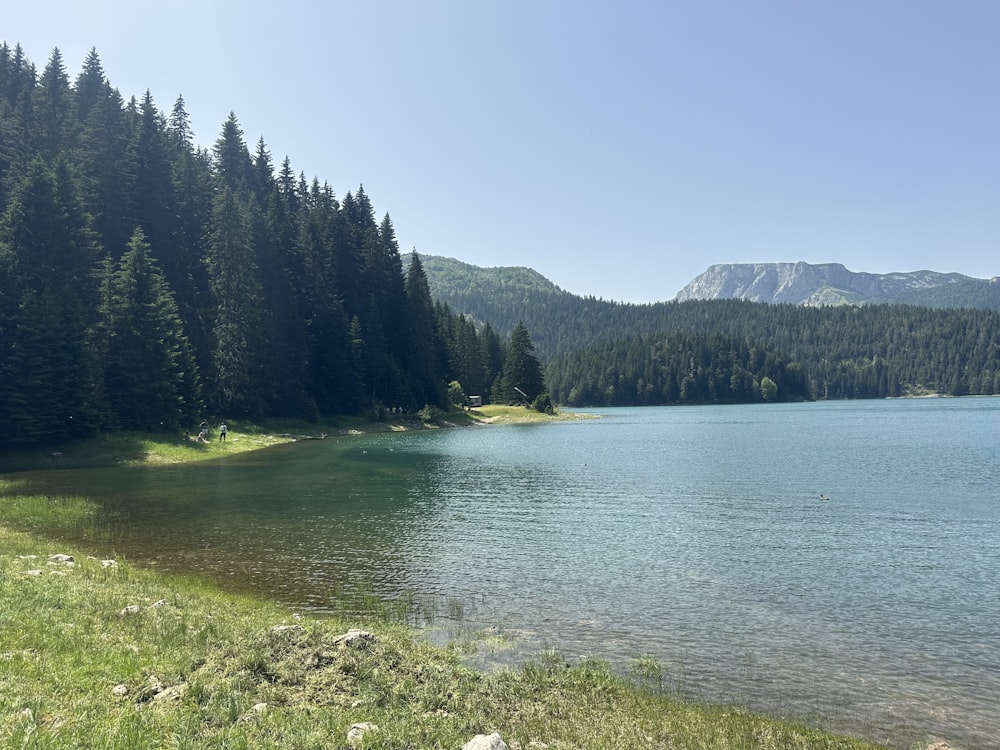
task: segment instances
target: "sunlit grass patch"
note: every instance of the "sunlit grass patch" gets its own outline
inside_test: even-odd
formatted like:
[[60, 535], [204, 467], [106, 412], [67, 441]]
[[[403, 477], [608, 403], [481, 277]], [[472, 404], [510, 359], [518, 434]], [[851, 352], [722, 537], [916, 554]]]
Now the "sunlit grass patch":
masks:
[[174, 434], [154, 434], [121, 432], [95, 435], [85, 439], [54, 447], [49, 446], [32, 449], [10, 450], [0, 453], [0, 470], [17, 471], [91, 467], [189, 463], [262, 448], [291, 441], [293, 437], [260, 430], [253, 426], [245, 433], [237, 426], [231, 425], [226, 442], [218, 441], [218, 435], [213, 432], [207, 442], [199, 441], [194, 435]]
[[98, 507], [91, 501], [81, 497], [56, 497], [44, 495], [17, 495], [4, 493], [0, 486], [0, 524], [26, 530], [44, 530], [59, 532], [68, 532], [94, 523], [99, 513]]
[[468, 415], [476, 421], [491, 423], [541, 423], [589, 418], [594, 418], [592, 414], [580, 414], [559, 409], [553, 414], [548, 414], [523, 406], [514, 406], [494, 404], [469, 409]]

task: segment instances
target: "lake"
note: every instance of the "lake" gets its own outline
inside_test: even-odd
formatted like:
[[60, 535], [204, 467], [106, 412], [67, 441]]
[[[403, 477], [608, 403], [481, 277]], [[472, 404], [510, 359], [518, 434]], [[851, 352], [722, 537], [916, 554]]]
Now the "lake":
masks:
[[537, 425], [488, 426], [306, 441], [197, 465], [26, 473], [32, 490], [90, 496], [105, 506], [118, 534], [114, 552], [134, 561], [205, 574], [229, 587], [263, 592], [302, 610], [331, 611], [338, 592], [370, 589], [385, 599], [412, 600], [429, 612], [433, 634], [487, 631], [499, 636], [475, 658], [484, 666], [509, 663], [554, 648], [570, 663], [587, 656], [609, 661], [624, 671], [639, 656], [663, 665], [667, 687], [707, 700], [729, 702], [906, 747], [933, 734], [965, 748], [1000, 748], [1000, 448], [1000, 397], [604, 410], [597, 419]]

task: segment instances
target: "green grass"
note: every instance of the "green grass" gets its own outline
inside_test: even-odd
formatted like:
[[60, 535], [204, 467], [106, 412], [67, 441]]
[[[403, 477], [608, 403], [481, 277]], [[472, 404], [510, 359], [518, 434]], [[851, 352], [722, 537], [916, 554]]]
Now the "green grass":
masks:
[[[589, 748], [838, 748], [856, 750], [878, 746], [729, 708], [673, 700], [663, 691], [662, 670], [651, 658], [636, 660], [632, 679], [615, 675], [604, 662], [588, 662], [570, 667], [556, 653], [516, 670], [482, 673], [463, 665], [460, 647], [434, 647], [422, 641], [415, 630], [372, 613], [359, 617], [299, 617], [274, 603], [223, 593], [195, 580], [154, 573], [119, 560], [113, 565], [31, 534], [0, 527], [0, 747], [49, 748], [217, 748], [343, 748], [348, 729], [356, 722], [372, 722], [380, 728], [364, 737], [363, 748], [459, 748], [475, 734], [499, 732], [510, 747]], [[354, 627], [370, 631], [376, 639], [354, 647], [338, 646], [336, 638]], [[73, 555], [74, 563], [49, 561], [56, 552]], [[274, 632], [275, 625], [294, 626], [284, 632]]]
[[7, 450], [0, 453], [0, 471], [14, 471], [122, 465], [170, 463], [180, 463], [204, 460], [290, 441], [293, 437], [266, 432], [251, 427], [251, 430], [230, 432], [227, 442], [221, 443], [216, 439], [204, 444], [190, 436], [178, 434], [155, 435], [124, 432], [96, 435], [86, 439], [52, 446]]
[[558, 409], [554, 414], [548, 414], [521, 406], [494, 405], [490, 404], [472, 409], [468, 413], [473, 421], [479, 422], [503, 424], [514, 423], [545, 423], [586, 418], [592, 418], [592, 415], [583, 415]]

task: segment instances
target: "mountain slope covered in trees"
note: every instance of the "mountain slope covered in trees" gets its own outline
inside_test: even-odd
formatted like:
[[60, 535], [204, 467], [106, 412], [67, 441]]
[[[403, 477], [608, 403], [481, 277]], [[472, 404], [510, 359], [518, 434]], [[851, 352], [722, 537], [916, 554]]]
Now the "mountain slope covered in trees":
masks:
[[[927, 391], [954, 395], [1000, 394], [1000, 313], [994, 310], [957, 308], [938, 309], [909, 305], [806, 307], [731, 300], [688, 301], [635, 305], [574, 296], [526, 269], [478, 269], [451, 259], [430, 257], [424, 259], [432, 294], [451, 309], [487, 320], [502, 334], [520, 320], [530, 329], [546, 371], [546, 381], [553, 399], [570, 405], [674, 403], [679, 384], [692, 370], [675, 364], [664, 370], [662, 353], [674, 334], [702, 337], [685, 345], [720, 348], [707, 361], [724, 363], [733, 344], [746, 346], [801, 369], [815, 398], [875, 398]], [[675, 379], [673, 385], [650, 387], [653, 372]], [[731, 395], [717, 389], [709, 402], [727, 402]], [[755, 371], [758, 386], [767, 372]], [[711, 334], [720, 336], [713, 343], [703, 337]]]
[[207, 414], [220, 418], [291, 416], [310, 419], [337, 414], [446, 407], [452, 380], [488, 399], [494, 390], [501, 399], [520, 383], [520, 374], [503, 374], [508, 345], [487, 325], [476, 326], [433, 300], [419, 257], [412, 255], [405, 270], [389, 214], [379, 220], [362, 186], [338, 199], [328, 184], [295, 173], [287, 157], [276, 169], [263, 138], [250, 150], [235, 114], [230, 114], [211, 149], [195, 148], [182, 96], [165, 113], [149, 94], [126, 101], [107, 79], [96, 51], [90, 53], [72, 81], [56, 48], [40, 74], [19, 47], [2, 44], [0, 54], [0, 444], [52, 442], [104, 429], [174, 430], [193, 427]]

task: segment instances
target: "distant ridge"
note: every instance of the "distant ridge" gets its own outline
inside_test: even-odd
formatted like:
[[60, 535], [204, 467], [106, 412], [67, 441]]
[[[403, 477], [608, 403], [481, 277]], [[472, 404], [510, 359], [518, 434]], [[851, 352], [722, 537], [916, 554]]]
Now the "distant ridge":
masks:
[[[1000, 279], [985, 281], [957, 274], [924, 272], [884, 274], [852, 273], [839, 264], [812, 265], [805, 263], [716, 265], [690, 283], [674, 301], [640, 304], [615, 302], [592, 297], [581, 297], [567, 292], [536, 271], [525, 267], [480, 267], [442, 256], [420, 255], [433, 299], [455, 312], [467, 315], [480, 324], [488, 323], [501, 337], [508, 336], [520, 321], [529, 329], [538, 356], [545, 361], [588, 345], [601, 338], [618, 338], [672, 330], [705, 329], [704, 315], [720, 315], [737, 303], [739, 320], [720, 323], [723, 334], [744, 336], [753, 334], [741, 327], [749, 316], [766, 316], [776, 311], [746, 309], [741, 303], [757, 302], [762, 309], [777, 303], [802, 307], [830, 309], [842, 306], [891, 303], [943, 309], [979, 309], [1000, 311]], [[718, 302], [719, 306], [708, 305], [692, 319], [690, 306]]]
[[1000, 309], [1000, 277], [984, 280], [953, 273], [941, 273], [927, 270], [881, 274], [853, 272], [838, 263], [816, 264], [798, 263], [714, 264], [694, 279], [677, 294], [675, 301], [729, 299], [811, 306], [854, 304], [901, 303], [932, 307], [958, 307]]

